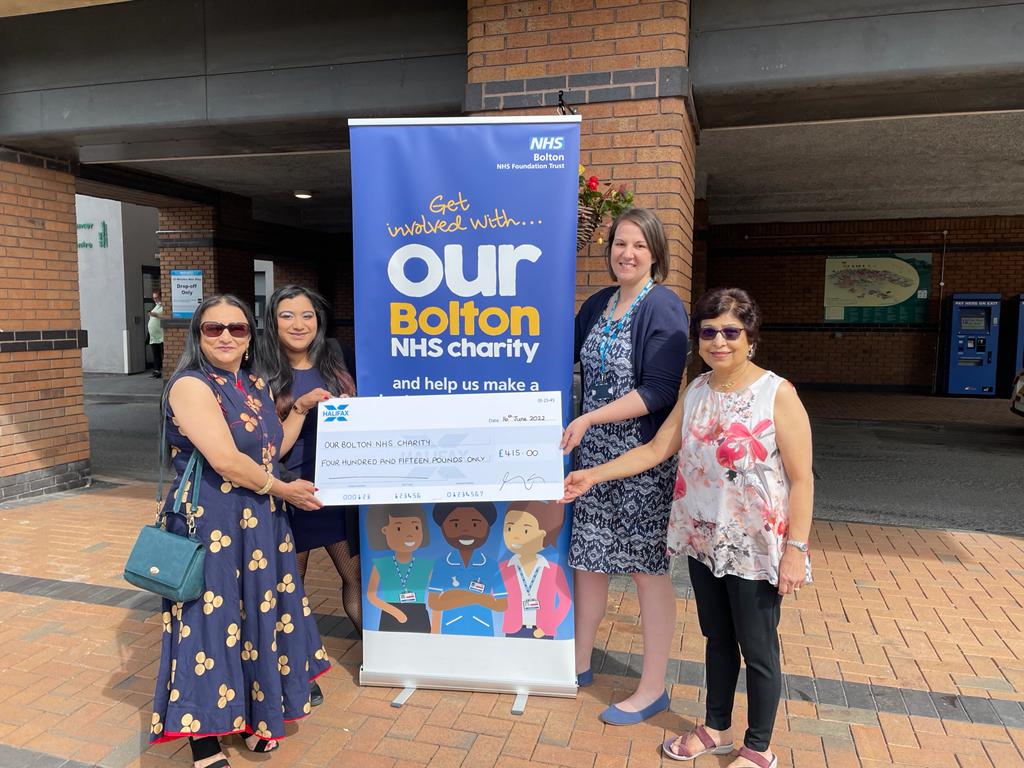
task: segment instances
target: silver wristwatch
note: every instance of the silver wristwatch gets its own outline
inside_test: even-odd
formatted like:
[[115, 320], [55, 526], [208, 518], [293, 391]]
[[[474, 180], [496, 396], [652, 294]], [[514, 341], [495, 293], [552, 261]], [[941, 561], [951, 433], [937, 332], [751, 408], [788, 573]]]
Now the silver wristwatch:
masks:
[[806, 555], [809, 550], [808, 543], [795, 540], [788, 539], [786, 543], [787, 546], [792, 546]]

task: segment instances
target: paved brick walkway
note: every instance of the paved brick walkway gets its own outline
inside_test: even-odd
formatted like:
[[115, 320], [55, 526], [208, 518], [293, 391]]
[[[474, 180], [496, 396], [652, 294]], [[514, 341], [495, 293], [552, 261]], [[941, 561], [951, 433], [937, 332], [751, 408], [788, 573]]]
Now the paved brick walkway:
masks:
[[[820, 523], [814, 533], [816, 584], [785, 604], [781, 636], [786, 684], [773, 744], [783, 766], [959, 765], [963, 768], [1024, 765], [1024, 540], [959, 532]], [[119, 578], [123, 560], [140, 524], [151, 520], [152, 485], [134, 484], [71, 494], [0, 510], [0, 766], [187, 766], [187, 747], [175, 742], [144, 751], [161, 628], [153, 598], [130, 588]], [[673, 709], [639, 726], [616, 728], [600, 724], [596, 713], [632, 687], [642, 652], [636, 597], [625, 580], [615, 580], [596, 655], [597, 683], [574, 700], [531, 698], [523, 716], [510, 715], [512, 696], [419, 690], [401, 710], [390, 707], [393, 690], [357, 686], [359, 649], [342, 614], [330, 562], [314, 555], [309, 594], [336, 669], [321, 680], [327, 702], [293, 732], [270, 762], [279, 766], [566, 766], [592, 768], [677, 764], [660, 757], [657, 746], [667, 734], [688, 728], [701, 712], [702, 644], [685, 575], [677, 574], [680, 616], [671, 670]], [[227, 748], [235, 766], [264, 764], [232, 741]], [[728, 759], [705, 757], [696, 766], [727, 765]], [[736, 727], [744, 726], [741, 694]]]

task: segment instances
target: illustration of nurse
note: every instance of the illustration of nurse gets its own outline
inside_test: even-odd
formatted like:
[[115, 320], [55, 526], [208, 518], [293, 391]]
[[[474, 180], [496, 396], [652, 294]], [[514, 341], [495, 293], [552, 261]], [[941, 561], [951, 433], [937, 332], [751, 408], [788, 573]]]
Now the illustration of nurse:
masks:
[[541, 550], [556, 543], [564, 522], [564, 507], [557, 503], [532, 501], [528, 502], [511, 502], [506, 513], [503, 533], [506, 547], [513, 553], [508, 561], [500, 563], [499, 568], [508, 596], [508, 606], [505, 613], [503, 628], [506, 637], [552, 639], [572, 606], [568, 583], [563, 569], [540, 554]]
[[376, 505], [369, 508], [366, 517], [367, 538], [370, 546], [376, 550], [391, 550], [390, 555], [373, 559], [367, 587], [367, 600], [381, 610], [379, 631], [430, 633], [431, 625], [426, 605], [427, 589], [433, 564], [432, 560], [414, 556], [416, 551], [429, 543], [426, 514], [421, 505]]
[[434, 619], [432, 631], [447, 634], [495, 636], [493, 611], [505, 611], [507, 603], [504, 585], [497, 571], [496, 562], [480, 551], [486, 542], [497, 515], [494, 505], [489, 502], [435, 504], [432, 515], [447, 542], [453, 549], [443, 560], [436, 563], [430, 580], [428, 601]]

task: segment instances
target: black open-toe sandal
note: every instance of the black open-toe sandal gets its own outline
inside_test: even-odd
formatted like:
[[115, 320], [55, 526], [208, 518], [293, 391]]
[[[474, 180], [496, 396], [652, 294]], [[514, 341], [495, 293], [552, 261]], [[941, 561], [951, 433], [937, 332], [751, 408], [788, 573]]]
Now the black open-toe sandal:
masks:
[[252, 752], [257, 753], [267, 753], [277, 749], [279, 746], [279, 742], [275, 739], [267, 739], [259, 737], [254, 746], [250, 746], [249, 739], [256, 734], [252, 734], [243, 739], [247, 748]]
[[225, 757], [206, 766], [206, 768], [231, 768], [229, 762]]

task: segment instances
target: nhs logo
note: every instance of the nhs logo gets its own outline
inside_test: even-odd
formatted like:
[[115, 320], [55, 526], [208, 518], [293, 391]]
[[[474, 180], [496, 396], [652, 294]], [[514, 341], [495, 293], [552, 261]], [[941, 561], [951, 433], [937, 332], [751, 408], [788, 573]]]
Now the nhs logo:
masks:
[[564, 137], [540, 136], [536, 136], [530, 138], [530, 150], [560, 150], [564, 149]]

